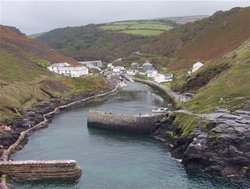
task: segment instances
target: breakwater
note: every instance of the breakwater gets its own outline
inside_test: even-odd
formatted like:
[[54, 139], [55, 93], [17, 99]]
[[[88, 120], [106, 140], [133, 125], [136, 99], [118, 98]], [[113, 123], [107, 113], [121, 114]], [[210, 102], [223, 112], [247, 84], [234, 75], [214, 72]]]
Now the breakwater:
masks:
[[16, 181], [38, 180], [47, 179], [76, 179], [80, 177], [82, 173], [81, 169], [74, 160], [66, 160], [58, 161], [60, 160], [42, 161], [27, 160], [25, 161], [0, 161], [0, 175], [4, 174], [8, 175], [12, 179]]
[[96, 111], [89, 111], [88, 115], [87, 122], [88, 127], [98, 128], [117, 131], [125, 132], [142, 133], [152, 134], [157, 128], [156, 123], [166, 116], [165, 114], [155, 115], [132, 115], [114, 114], [106, 112]]

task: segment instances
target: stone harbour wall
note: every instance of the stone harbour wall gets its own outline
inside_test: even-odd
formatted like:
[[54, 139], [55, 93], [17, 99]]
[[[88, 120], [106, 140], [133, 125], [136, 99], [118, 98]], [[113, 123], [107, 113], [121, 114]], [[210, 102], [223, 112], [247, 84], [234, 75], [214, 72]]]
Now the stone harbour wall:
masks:
[[88, 113], [88, 117], [87, 124], [88, 122], [88, 127], [98, 128], [117, 131], [125, 132], [142, 133], [152, 134], [157, 128], [156, 123], [162, 119], [167, 114], [151, 115], [132, 115], [114, 114], [106, 112], [96, 111], [91, 111]]
[[61, 160], [63, 161], [57, 160], [44, 161], [42, 160], [38, 161], [30, 160], [26, 160], [24, 161], [0, 161], [0, 175], [6, 174], [7, 175], [12, 179], [15, 181], [23, 181], [32, 180], [53, 179], [76, 179], [80, 177], [82, 173], [81, 169], [77, 164], [75, 160]]

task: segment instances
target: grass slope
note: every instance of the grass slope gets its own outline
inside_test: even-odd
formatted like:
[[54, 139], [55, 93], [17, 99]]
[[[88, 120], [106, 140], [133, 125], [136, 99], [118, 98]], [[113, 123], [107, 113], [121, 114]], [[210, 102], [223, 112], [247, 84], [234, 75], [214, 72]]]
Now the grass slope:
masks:
[[79, 93], [100, 90], [106, 88], [108, 85], [107, 81], [100, 75], [96, 74], [91, 77], [77, 78], [73, 78], [65, 77], [49, 72], [46, 67], [53, 61], [59, 62], [63, 60], [75, 65], [79, 64], [72, 59], [63, 56], [52, 50], [48, 47], [36, 41], [29, 39], [15, 28], [5, 26], [1, 26], [0, 64], [0, 123], [5, 123], [12, 120], [17, 116], [16, 111], [17, 110], [21, 112], [39, 102], [48, 100], [52, 97], [68, 96]]
[[[250, 6], [245, 8], [234, 8], [228, 11], [223, 12], [221, 11], [216, 12], [213, 16], [177, 27], [168, 32], [163, 34], [153, 42], [142, 46], [141, 49], [142, 52], [154, 54], [158, 54], [170, 57], [175, 57], [176, 61], [171, 65], [171, 69], [175, 70], [186, 69], [190, 67], [195, 61], [200, 60], [204, 61], [209, 59], [222, 57], [225, 54], [237, 48], [239, 45], [250, 37], [250, 31], [249, 33], [250, 23]], [[169, 62], [164, 62], [167, 64]]]
[[[250, 80], [250, 39], [244, 43], [237, 49], [220, 59], [215, 63], [216, 65], [225, 64], [225, 63], [230, 64], [230, 68], [227, 69], [218, 75], [213, 79], [206, 85], [198, 90], [196, 96], [189, 102], [185, 104], [190, 110], [201, 113], [210, 112], [214, 110], [219, 107], [222, 108], [227, 108], [231, 110], [237, 109], [244, 105], [248, 101], [250, 101], [250, 86], [248, 81]], [[204, 68], [199, 72], [203, 72], [211, 66], [206, 67], [208, 68]], [[211, 65], [214, 66], [214, 64]]]

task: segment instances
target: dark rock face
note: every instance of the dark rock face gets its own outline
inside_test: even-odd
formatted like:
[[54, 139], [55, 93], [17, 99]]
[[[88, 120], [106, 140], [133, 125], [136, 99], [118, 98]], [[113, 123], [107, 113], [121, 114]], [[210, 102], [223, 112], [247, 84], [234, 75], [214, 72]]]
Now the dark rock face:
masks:
[[232, 113], [220, 113], [208, 115], [206, 118], [216, 123], [216, 126], [206, 133], [202, 132], [194, 138], [194, 140], [188, 147], [185, 152], [183, 160], [184, 165], [191, 169], [195, 168], [194, 164], [198, 161], [203, 165], [203, 171], [211, 173], [216, 173], [220, 176], [230, 177], [241, 176], [246, 176], [250, 169], [250, 112], [241, 110], [239, 110]]
[[8, 148], [9, 145], [13, 143], [17, 140], [19, 136], [19, 132], [11, 129], [11, 128], [3, 125], [1, 126], [0, 127], [0, 161], [3, 153], [4, 148], [5, 149]]
[[[250, 117], [249, 104], [244, 108], [231, 113], [225, 110], [221, 110], [210, 114], [202, 115], [203, 119], [211, 122], [205, 126], [197, 126], [189, 137], [183, 138], [184, 137], [170, 138], [172, 155], [177, 158], [181, 158], [182, 162], [186, 169], [191, 170], [204, 172], [219, 176], [228, 177], [246, 177], [250, 176]], [[171, 118], [163, 123], [161, 123], [160, 130], [156, 131], [155, 135], [163, 137], [168, 140], [169, 136], [165, 136], [167, 131], [175, 131], [172, 118]]]

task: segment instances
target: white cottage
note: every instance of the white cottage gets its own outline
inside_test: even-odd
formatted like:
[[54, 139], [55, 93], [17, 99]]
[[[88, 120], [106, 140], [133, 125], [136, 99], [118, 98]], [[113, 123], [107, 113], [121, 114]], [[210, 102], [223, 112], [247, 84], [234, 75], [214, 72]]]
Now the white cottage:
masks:
[[60, 74], [66, 76], [75, 77], [79, 77], [85, 75], [87, 75], [89, 72], [88, 68], [84, 66], [75, 67], [71, 67], [70, 64], [69, 64], [65, 62], [61, 63], [55, 63], [51, 65], [48, 67], [46, 68], [49, 70], [58, 74]]
[[147, 77], [152, 78], [154, 78], [158, 73], [158, 71], [156, 70], [149, 70], [146, 72], [147, 76]]
[[172, 82], [173, 78], [173, 74], [169, 74], [165, 75], [159, 73], [155, 75], [153, 79], [154, 79], [155, 82], [160, 83], [168, 82]]
[[51, 64], [48, 68], [47, 66], [47, 69], [52, 72], [59, 73], [59, 70], [57, 69], [64, 67], [70, 67], [70, 64], [66, 63], [68, 62], [63, 62], [61, 63], [55, 63]]
[[126, 69], [124, 67], [120, 66], [116, 66], [112, 68], [112, 72], [115, 73], [119, 74], [120, 73], [126, 73]]
[[197, 63], [193, 64], [192, 69], [192, 73], [196, 71], [201, 68], [204, 64], [200, 62], [195, 62]]
[[107, 65], [107, 69], [112, 69], [114, 67], [112, 63], [108, 63]]
[[165, 75], [161, 74], [156, 74], [158, 75], [154, 76], [154, 81], [158, 83], [161, 83], [166, 82], [166, 78]]
[[129, 75], [133, 76], [137, 74], [138, 72], [138, 70], [127, 70], [126, 74], [127, 73]]
[[63, 67], [59, 68], [59, 74], [61, 74], [66, 76], [75, 77], [79, 77], [85, 75], [87, 75], [89, 72], [87, 67], [83, 66], [78, 66], [80, 67]]
[[165, 75], [166, 82], [172, 82], [173, 80], [173, 74], [171, 73], [169, 73]]

